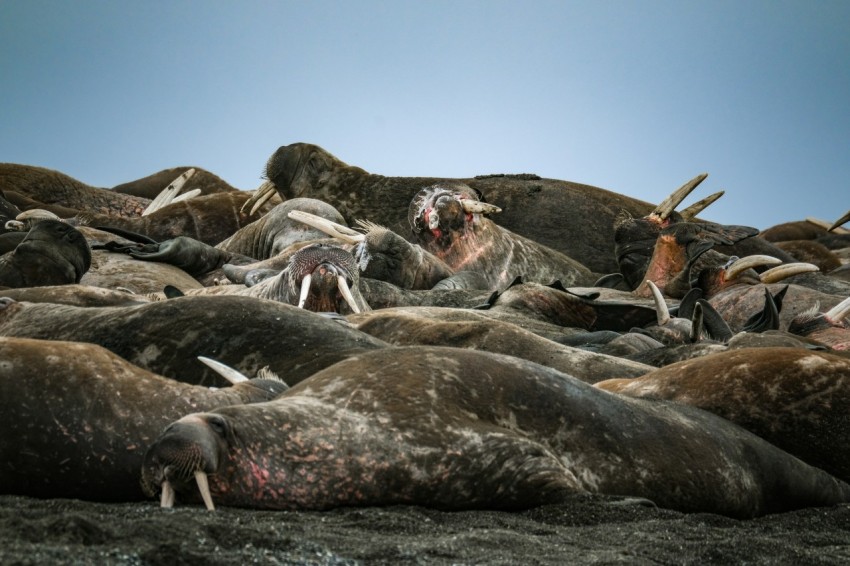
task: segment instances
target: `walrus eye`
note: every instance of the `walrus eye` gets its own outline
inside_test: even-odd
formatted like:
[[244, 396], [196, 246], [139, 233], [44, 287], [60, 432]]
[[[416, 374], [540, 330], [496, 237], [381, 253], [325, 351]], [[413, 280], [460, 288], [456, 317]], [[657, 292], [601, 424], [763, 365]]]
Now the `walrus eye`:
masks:
[[228, 426], [226, 420], [222, 417], [215, 415], [213, 415], [207, 418], [207, 424], [212, 431], [219, 436], [226, 439]]

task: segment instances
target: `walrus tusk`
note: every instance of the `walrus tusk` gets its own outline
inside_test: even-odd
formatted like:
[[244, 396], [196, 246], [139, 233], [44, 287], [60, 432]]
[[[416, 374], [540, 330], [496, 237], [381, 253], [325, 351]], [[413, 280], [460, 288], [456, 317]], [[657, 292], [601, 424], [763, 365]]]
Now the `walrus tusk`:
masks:
[[685, 221], [691, 221], [700, 213], [724, 195], [726, 191], [719, 191], [689, 206], [680, 213], [684, 220]]
[[734, 262], [726, 269], [725, 278], [728, 281], [735, 279], [743, 272], [748, 269], [759, 266], [764, 266], [769, 265], [774, 266], [782, 264], [782, 260], [769, 255], [751, 255], [740, 258]]
[[252, 205], [249, 215], [253, 215], [258, 209], [276, 194], [276, 186], [270, 181], [265, 181], [255, 190], [253, 194], [243, 205], [240, 210], [243, 214], [247, 208]]
[[653, 210], [651, 214], [659, 217], [660, 219], [665, 220], [675, 209], [708, 175], [706, 172], [697, 176], [683, 185], [678, 189], [672, 193]]
[[207, 474], [201, 470], [196, 470], [194, 476], [201, 495], [206, 507], [210, 511], [214, 511], [215, 509], [209, 489]]
[[246, 376], [233, 368], [216, 360], [202, 356], [197, 356], [197, 359], [209, 367], [232, 384], [243, 382], [250, 380]]
[[163, 480], [161, 488], [161, 497], [160, 506], [163, 508], [172, 508], [174, 504], [175, 498], [175, 492], [173, 488], [168, 480]]
[[702, 304], [698, 302], [694, 305], [691, 328], [689, 339], [693, 343], [699, 342], [701, 337], [704, 316]]
[[365, 241], [365, 235], [345, 226], [307, 212], [296, 210], [288, 212], [288, 217], [294, 220], [301, 222], [319, 230], [332, 237], [339, 239], [348, 244], [356, 244]]
[[31, 209], [22, 212], [16, 216], [14, 220], [10, 220], [5, 223], [5, 229], [16, 231], [27, 231], [35, 224], [43, 220], [53, 220], [64, 221], [57, 215], [49, 211], [42, 209]]
[[195, 172], [195, 168], [190, 168], [180, 175], [175, 180], [159, 193], [142, 213], [141, 216], [146, 216], [158, 210], [171, 203], [175, 198], [187, 181], [192, 177]]
[[833, 322], [839, 323], [847, 317], [850, 312], [850, 297], [848, 297], [835, 306], [824, 315]]
[[466, 213], [481, 213], [485, 214], [498, 213], [502, 211], [502, 209], [494, 205], [482, 202], [472, 199], [460, 199], [459, 202]]
[[819, 271], [818, 267], [810, 263], [792, 263], [778, 266], [764, 272], [760, 275], [760, 279], [764, 284], [774, 283], [798, 274]]
[[309, 294], [310, 286], [312, 277], [310, 273], [304, 276], [302, 281], [301, 290], [299, 299], [298, 308], [304, 308], [307, 298]]
[[829, 232], [835, 232], [841, 234], [845, 234], [850, 233], [850, 230], [842, 229], [838, 229], [841, 225], [849, 221], [850, 221], [850, 210], [840, 218], [833, 223], [827, 230]]
[[355, 301], [349, 288], [346, 282], [345, 277], [340, 275], [338, 278], [338, 288], [341, 293], [349, 306], [354, 313], [358, 314], [361, 312]]
[[669, 312], [668, 306], [656, 284], [650, 280], [645, 280], [652, 293], [656, 308], [658, 326], [662, 326], [669, 322], [671, 318]]
[[172, 203], [180, 202], [181, 201], [188, 200], [197, 196], [201, 194], [201, 188], [197, 188], [192, 190], [191, 190], [177, 196], [172, 200]]

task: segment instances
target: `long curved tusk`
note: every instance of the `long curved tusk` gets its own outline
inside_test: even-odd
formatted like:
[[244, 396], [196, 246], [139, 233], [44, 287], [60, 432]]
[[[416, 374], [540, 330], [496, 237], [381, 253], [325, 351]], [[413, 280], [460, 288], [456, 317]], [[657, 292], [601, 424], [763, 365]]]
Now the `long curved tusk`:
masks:
[[775, 267], [764, 272], [760, 276], [760, 280], [764, 283], [768, 284], [777, 282], [797, 274], [820, 271], [817, 266], [809, 263], [792, 263]]
[[726, 191], [719, 191], [689, 206], [680, 213], [685, 221], [690, 221], [694, 218], [709, 206], [724, 195]]
[[168, 480], [163, 480], [161, 487], [161, 495], [160, 506], [163, 508], [171, 508], [174, 506], [175, 498], [175, 492], [173, 488]]
[[669, 313], [669, 309], [660, 291], [654, 282], [650, 280], [645, 280], [652, 293], [656, 308], [658, 326], [662, 326], [669, 322], [671, 318]]
[[330, 236], [341, 240], [349, 244], [356, 244], [365, 241], [365, 235], [346, 226], [331, 221], [316, 215], [302, 211], [296, 210], [288, 212], [288, 217], [294, 220], [301, 222], [319, 230]]
[[702, 333], [703, 322], [704, 316], [702, 304], [698, 302], [694, 305], [694, 309], [691, 324], [691, 329], [689, 339], [692, 344], [700, 341]]
[[675, 209], [708, 175], [706, 172], [695, 177], [683, 185], [678, 189], [672, 193], [653, 210], [651, 214], [655, 215], [665, 220]]
[[774, 266], [782, 264], [782, 260], [769, 255], [751, 255], [740, 258], [730, 265], [726, 270], [725, 275], [725, 280], [730, 281], [736, 279], [741, 273], [748, 269], [756, 267], [769, 265]]
[[361, 311], [357, 305], [355, 300], [346, 282], [345, 277], [340, 275], [338, 278], [338, 288], [341, 293], [349, 306], [353, 312], [359, 314]]
[[502, 211], [502, 209], [494, 205], [488, 203], [484, 203], [473, 199], [458, 199], [465, 212], [470, 213], [480, 213], [485, 214], [498, 213]]
[[180, 175], [175, 180], [159, 193], [142, 213], [141, 216], [146, 216], [158, 210], [171, 203], [175, 198], [187, 181], [195, 174], [195, 168], [190, 168]]
[[172, 203], [176, 203], [176, 202], [188, 200], [196, 197], [201, 194], [201, 188], [196, 188], [181, 194], [175, 197], [172, 201]]
[[834, 232], [842, 234], [850, 233], [850, 230], [842, 229], [838, 229], [841, 225], [849, 221], [850, 221], [850, 210], [840, 218], [833, 223], [827, 230], [829, 232]]
[[848, 297], [832, 308], [824, 315], [832, 321], [839, 323], [845, 319], [850, 313], [850, 297]]
[[276, 186], [270, 181], [265, 181], [256, 189], [252, 195], [243, 205], [240, 210], [241, 213], [245, 213], [246, 209], [250, 208], [249, 215], [253, 215], [258, 209], [276, 194]]
[[194, 476], [201, 495], [206, 507], [210, 511], [214, 511], [215, 509], [209, 488], [207, 473], [201, 470], [196, 470]]
[[245, 375], [231, 367], [216, 360], [202, 356], [197, 356], [197, 359], [209, 367], [232, 384], [235, 384], [250, 380]]
[[301, 290], [299, 299], [298, 308], [304, 308], [309, 293], [312, 276], [311, 274], [306, 274], [302, 280]]

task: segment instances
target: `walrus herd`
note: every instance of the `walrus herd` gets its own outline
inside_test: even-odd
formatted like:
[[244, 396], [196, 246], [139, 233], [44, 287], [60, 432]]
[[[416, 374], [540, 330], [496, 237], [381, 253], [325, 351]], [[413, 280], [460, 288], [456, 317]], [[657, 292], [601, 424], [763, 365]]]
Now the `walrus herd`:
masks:
[[687, 512], [711, 512], [739, 518], [850, 502], [850, 233], [842, 227], [850, 213], [834, 221], [800, 220], [766, 229], [718, 224], [702, 217], [719, 192], [683, 210], [679, 206], [707, 177], [699, 174], [657, 205], [595, 187], [523, 174], [487, 175], [465, 179], [386, 177], [347, 164], [316, 145], [298, 143], [280, 147], [266, 162], [265, 181], [255, 192], [239, 191], [204, 169], [174, 168], [109, 189], [93, 187], [55, 171], [15, 163], [0, 166], [0, 493], [43, 498], [67, 497], [98, 501], [158, 499], [164, 508], [179, 504], [289, 510], [408, 504], [444, 509], [523, 509], [591, 493]]

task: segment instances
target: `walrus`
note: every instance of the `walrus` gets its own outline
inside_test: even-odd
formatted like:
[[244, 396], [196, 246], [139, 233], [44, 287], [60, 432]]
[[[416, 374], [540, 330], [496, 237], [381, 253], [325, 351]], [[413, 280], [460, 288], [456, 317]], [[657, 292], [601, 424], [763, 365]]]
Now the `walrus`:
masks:
[[564, 285], [586, 285], [597, 279], [586, 266], [562, 253], [505, 229], [486, 217], [487, 212], [502, 210], [489, 204], [481, 203], [473, 190], [462, 183], [437, 183], [421, 190], [412, 199], [408, 212], [408, 217], [414, 236], [422, 247], [444, 261], [456, 271], [466, 270], [483, 274], [487, 288], [505, 285], [520, 275], [526, 281], [547, 284], [559, 279]]
[[850, 360], [824, 352], [814, 352], [796, 348], [744, 348], [715, 354], [671, 365], [634, 379], [615, 379], [595, 383], [598, 388], [634, 397], [671, 400], [701, 408], [734, 422], [806, 462], [824, 470], [845, 481], [850, 481], [850, 446], [846, 443], [850, 430], [850, 416], [846, 409], [850, 404]]
[[411, 504], [447, 509], [518, 509], [557, 502], [581, 492], [648, 498], [660, 506], [687, 512], [709, 512], [743, 518], [809, 506], [825, 506], [850, 501], [850, 485], [801, 461], [730, 422], [702, 410], [669, 402], [640, 400], [608, 393], [555, 370], [509, 356], [445, 347], [411, 347], [357, 354], [316, 374], [269, 402], [231, 407], [188, 415], [170, 425], [148, 450], [142, 470], [142, 487], [151, 496], [162, 490], [161, 504], [171, 506], [177, 498], [197, 501], [197, 489], [210, 509], [218, 505], [278, 509], [326, 509], [339, 506]]
[[144, 496], [137, 479], [146, 448], [170, 422], [186, 414], [233, 404], [242, 404], [269, 400], [286, 389], [286, 384], [268, 379], [255, 379], [217, 390], [177, 382], [152, 373], [131, 364], [100, 346], [76, 342], [0, 337], [0, 386], [3, 390], [0, 409], [0, 493], [41, 497], [78, 498], [101, 501], [140, 501]]
[[347, 315], [347, 319], [358, 329], [394, 345], [439, 345], [493, 352], [519, 357], [556, 369], [589, 383], [616, 377], [628, 378], [641, 375], [651, 370], [650, 366], [584, 350], [555, 342], [537, 335], [523, 327], [523, 320], [515, 324], [488, 316], [487, 311], [463, 309], [424, 307], [408, 307], [404, 308], [382, 309], [366, 313]]
[[145, 177], [113, 186], [112, 191], [144, 198], [151, 200], [155, 199], [166, 186], [176, 178], [190, 169], [195, 169], [194, 173], [182, 188], [182, 193], [198, 189], [205, 195], [226, 192], [235, 192], [239, 190], [208, 170], [198, 167], [181, 166], [162, 170]]
[[41, 167], [8, 163], [0, 163], [0, 185], [7, 194], [16, 193], [37, 202], [37, 208], [48, 208], [52, 205], [61, 205], [65, 210], [72, 209], [75, 213], [83, 211], [117, 216], [131, 217], [140, 215], [149, 203], [148, 199], [120, 193], [88, 185], [61, 172]]
[[126, 307], [82, 307], [44, 303], [27, 303], [3, 299], [0, 291], [0, 335], [44, 339], [83, 341], [101, 345], [132, 363], [155, 373], [192, 384], [217, 386], [226, 385], [220, 376], [194, 360], [196, 356], [212, 357], [247, 375], [252, 375], [266, 365], [288, 383], [293, 384], [349, 355], [368, 349], [388, 347], [384, 342], [315, 313], [274, 301], [242, 296], [190, 296]]
[[91, 265], [91, 251], [84, 236], [72, 226], [56, 220], [44, 220], [35, 225], [13, 251], [0, 256], [0, 286], [15, 288], [78, 283]]
[[486, 201], [496, 203], [503, 210], [495, 221], [505, 228], [569, 256], [595, 272], [608, 273], [617, 270], [613, 256], [613, 223], [620, 211], [625, 210], [634, 216], [646, 215], [652, 208], [650, 204], [606, 190], [571, 182], [541, 178], [536, 175], [485, 175], [474, 178], [452, 179], [436, 177], [389, 177], [369, 173], [359, 167], [348, 165], [319, 146], [305, 143], [292, 143], [278, 148], [267, 161], [265, 175], [282, 198], [309, 197], [319, 199], [331, 204], [338, 209], [349, 226], [360, 220], [368, 220], [406, 237], [410, 229], [405, 219], [410, 202], [418, 191], [439, 182], [461, 181], [481, 193]]

